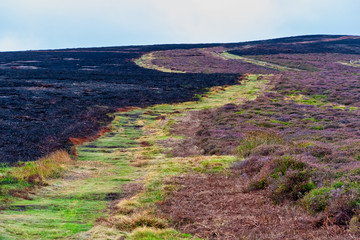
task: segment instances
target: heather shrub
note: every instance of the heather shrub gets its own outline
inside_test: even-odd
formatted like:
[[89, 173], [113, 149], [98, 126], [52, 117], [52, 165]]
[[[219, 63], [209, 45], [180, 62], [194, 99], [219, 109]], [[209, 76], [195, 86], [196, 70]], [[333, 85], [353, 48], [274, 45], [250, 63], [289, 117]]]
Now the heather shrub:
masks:
[[338, 196], [332, 196], [333, 200], [329, 202], [329, 203], [326, 209], [326, 213], [334, 224], [339, 225], [348, 225], [351, 219], [358, 210], [359, 212], [359, 200], [360, 202], [359, 194], [359, 190], [358, 185], [356, 188], [352, 188], [344, 190], [343, 192], [338, 193], [337, 192]]
[[359, 209], [360, 197], [360, 185], [356, 182], [343, 182], [345, 183], [340, 182], [332, 185], [333, 189], [329, 192], [330, 194], [330, 200], [326, 209], [326, 214], [332, 219], [335, 224], [340, 225], [348, 225], [351, 219], [355, 213], [359, 212], [360, 208]]
[[309, 153], [313, 156], [319, 158], [321, 158], [327, 155], [330, 155], [332, 152], [331, 148], [323, 144], [315, 143], [317, 144], [312, 145], [308, 147]]
[[286, 199], [289, 199], [295, 201], [301, 198], [308, 192], [316, 187], [315, 183], [311, 179], [312, 173], [310, 169], [307, 169], [305, 163], [288, 156], [284, 156], [283, 158], [275, 160], [275, 167], [267, 180], [272, 183], [270, 183], [269, 188], [271, 191], [271, 197], [274, 202], [281, 202]]
[[311, 212], [319, 212], [324, 211], [327, 206], [331, 196], [329, 192], [333, 189], [332, 188], [326, 187], [321, 187], [323, 188], [314, 189], [305, 195], [301, 202], [304, 208]]
[[311, 212], [315, 213], [320, 212], [324, 212], [324, 216], [332, 223], [338, 225], [348, 226], [352, 220], [354, 225], [356, 221], [352, 219], [354, 215], [360, 211], [359, 207], [360, 199], [360, 187], [357, 182], [335, 182], [333, 185], [312, 190], [308, 193], [305, 196], [301, 201], [304, 208]]
[[[257, 170], [257, 174], [253, 178], [249, 185], [248, 190], [257, 190], [267, 188], [270, 190], [270, 195], [272, 200], [277, 203], [281, 202], [287, 199], [294, 201], [300, 199], [308, 192], [317, 187], [316, 185], [312, 180], [312, 170], [303, 162], [287, 155], [281, 157], [273, 158], [267, 161], [262, 161], [262, 165], [260, 170]], [[259, 161], [255, 161], [253, 156], [245, 161], [253, 160], [253, 163], [244, 163], [243, 170], [249, 173], [249, 169], [254, 171], [254, 166], [260, 166]]]
[[252, 150], [250, 155], [253, 156], [279, 156], [283, 155], [287, 152], [291, 151], [289, 146], [285, 145], [276, 144], [272, 144], [268, 145], [264, 144], [257, 147]]
[[305, 170], [303, 171], [289, 171], [276, 185], [276, 189], [271, 193], [271, 197], [274, 202], [279, 203], [287, 199], [295, 201], [302, 198], [306, 193], [310, 191], [316, 187], [315, 183], [311, 179], [311, 173]]

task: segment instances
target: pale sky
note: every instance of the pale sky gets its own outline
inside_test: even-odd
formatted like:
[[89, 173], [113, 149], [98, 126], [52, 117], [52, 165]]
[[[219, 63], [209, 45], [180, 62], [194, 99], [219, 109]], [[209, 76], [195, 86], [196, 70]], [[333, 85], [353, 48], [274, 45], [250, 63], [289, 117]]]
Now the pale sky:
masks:
[[171, 43], [203, 43], [236, 42], [309, 34], [331, 34], [360, 35], [360, 0], [221, 0], [217, 1], [213, 0], [0, 0], [0, 51], [86, 47], [116, 46]]

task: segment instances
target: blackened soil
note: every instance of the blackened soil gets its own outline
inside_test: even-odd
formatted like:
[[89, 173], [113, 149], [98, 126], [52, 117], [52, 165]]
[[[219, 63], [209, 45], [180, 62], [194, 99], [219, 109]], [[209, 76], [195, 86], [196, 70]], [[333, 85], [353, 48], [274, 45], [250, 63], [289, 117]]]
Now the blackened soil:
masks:
[[199, 93], [206, 88], [216, 85], [233, 84], [238, 81], [238, 75], [232, 74], [173, 74], [143, 69], [134, 64], [131, 59], [139, 57], [144, 53], [164, 47], [135, 47], [131, 48], [114, 48], [27, 52], [0, 53], [0, 162], [13, 162], [34, 160], [56, 149], [70, 147], [69, 137], [82, 137], [93, 135], [111, 119], [106, 113], [114, 112], [118, 108], [128, 106], [144, 106], [154, 104], [184, 101], [192, 99], [195, 93]]

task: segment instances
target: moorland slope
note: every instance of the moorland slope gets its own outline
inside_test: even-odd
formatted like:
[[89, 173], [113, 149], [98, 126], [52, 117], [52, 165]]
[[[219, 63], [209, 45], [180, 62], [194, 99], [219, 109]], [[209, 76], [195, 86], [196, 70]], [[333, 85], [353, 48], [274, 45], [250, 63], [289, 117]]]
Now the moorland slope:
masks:
[[59, 149], [73, 150], [70, 158], [65, 151], [58, 152], [36, 161], [11, 167], [3, 165], [0, 172], [1, 192], [0, 236], [6, 239], [233, 239], [358, 239], [360, 235], [360, 187], [358, 183], [360, 171], [360, 37], [315, 35], [243, 43], [200, 45], [176, 45], [55, 50], [0, 54], [2, 107], [0, 111], [2, 124], [2, 161], [33, 160]]

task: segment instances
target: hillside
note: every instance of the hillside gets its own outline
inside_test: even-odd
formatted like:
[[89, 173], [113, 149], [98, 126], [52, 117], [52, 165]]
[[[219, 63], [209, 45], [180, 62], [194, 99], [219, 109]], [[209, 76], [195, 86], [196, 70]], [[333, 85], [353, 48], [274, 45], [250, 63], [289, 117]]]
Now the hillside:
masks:
[[343, 36], [314, 35], [242, 43], [141, 46], [0, 53], [0, 80], [1, 162], [8, 162], [0, 168], [0, 239], [267, 239], [358, 239], [360, 235], [360, 161], [360, 36]]

